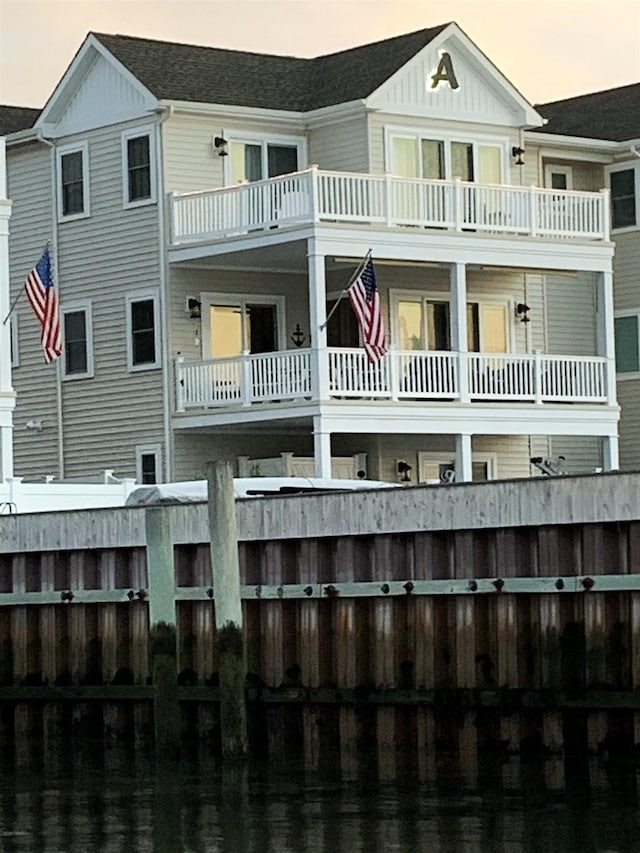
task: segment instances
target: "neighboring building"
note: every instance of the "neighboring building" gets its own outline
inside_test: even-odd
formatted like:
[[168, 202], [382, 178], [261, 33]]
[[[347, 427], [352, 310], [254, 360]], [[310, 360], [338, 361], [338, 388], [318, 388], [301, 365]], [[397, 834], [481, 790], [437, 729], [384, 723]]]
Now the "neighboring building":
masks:
[[615, 331], [617, 374], [617, 396], [621, 406], [620, 439], [620, 466], [629, 470], [640, 470], [640, 83], [537, 106], [538, 111], [549, 121], [542, 130], [546, 138], [530, 133], [529, 139], [541, 145], [546, 168], [556, 186], [563, 186], [569, 189], [602, 184], [611, 192], [611, 233], [615, 244], [614, 275]]
[[[618, 467], [618, 407], [616, 399], [609, 195], [601, 190], [614, 160], [613, 143], [582, 143], [549, 136], [540, 111], [531, 106], [453, 22], [312, 60], [215, 49], [90, 33], [38, 118], [8, 137], [12, 297], [50, 240], [62, 306], [65, 345], [58, 369], [41, 360], [37, 323], [24, 299], [13, 318], [13, 383], [18, 395], [14, 429], [15, 471], [24, 476], [84, 477], [106, 468], [147, 482], [202, 477], [210, 460], [233, 459], [240, 475], [312, 472], [417, 482], [442, 478], [454, 467], [456, 480], [530, 476], [532, 457], [564, 458], [569, 473]], [[348, 298], [339, 300], [356, 267], [371, 249], [390, 346], [380, 362], [368, 364]]]

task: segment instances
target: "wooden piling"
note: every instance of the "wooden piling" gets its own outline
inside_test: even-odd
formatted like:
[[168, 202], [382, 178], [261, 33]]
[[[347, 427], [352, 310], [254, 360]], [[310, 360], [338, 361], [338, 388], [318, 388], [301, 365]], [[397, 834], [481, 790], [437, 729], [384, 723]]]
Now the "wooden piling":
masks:
[[232, 466], [227, 462], [215, 462], [208, 465], [208, 501], [212, 567], [219, 668], [222, 753], [224, 758], [240, 758], [247, 755], [248, 749], [245, 694], [246, 664], [243, 631], [243, 618], [240, 591], [240, 580], [238, 546]]
[[151, 627], [151, 648], [152, 676], [154, 688], [154, 725], [156, 749], [163, 755], [179, 753], [181, 727], [177, 685], [177, 658], [175, 592], [175, 577], [172, 536], [169, 515], [164, 507], [146, 508], [147, 561], [149, 622]]

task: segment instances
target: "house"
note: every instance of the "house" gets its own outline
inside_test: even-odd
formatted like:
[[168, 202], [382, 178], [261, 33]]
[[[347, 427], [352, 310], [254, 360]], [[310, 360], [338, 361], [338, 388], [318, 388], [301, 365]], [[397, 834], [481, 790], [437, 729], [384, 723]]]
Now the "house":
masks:
[[[310, 473], [418, 482], [525, 477], [537, 472], [530, 460], [562, 458], [569, 473], [619, 466], [609, 192], [603, 189], [615, 158], [612, 143], [574, 142], [528, 102], [454, 22], [313, 59], [284, 57], [90, 33], [36, 120], [29, 116], [7, 138], [9, 196], [13, 199], [10, 245], [12, 299], [49, 242], [60, 296], [64, 338], [63, 356], [53, 367], [42, 360], [35, 317], [23, 298], [11, 317], [15, 471], [24, 476], [83, 477], [107, 467], [141, 482], [202, 478], [209, 460], [233, 459], [239, 475]], [[380, 360], [368, 361], [346, 290], [370, 251], [390, 348]]]

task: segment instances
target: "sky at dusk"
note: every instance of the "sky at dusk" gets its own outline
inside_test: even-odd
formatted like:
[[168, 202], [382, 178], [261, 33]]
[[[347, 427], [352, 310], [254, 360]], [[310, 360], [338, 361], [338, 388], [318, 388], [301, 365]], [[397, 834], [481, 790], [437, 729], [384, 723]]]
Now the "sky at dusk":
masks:
[[640, 81], [640, 0], [442, 0], [438, 2], [407, 0], [0, 0], [0, 104], [42, 107], [89, 31], [130, 35], [240, 50], [308, 57], [329, 53], [454, 20], [463, 30], [530, 102], [539, 103]]

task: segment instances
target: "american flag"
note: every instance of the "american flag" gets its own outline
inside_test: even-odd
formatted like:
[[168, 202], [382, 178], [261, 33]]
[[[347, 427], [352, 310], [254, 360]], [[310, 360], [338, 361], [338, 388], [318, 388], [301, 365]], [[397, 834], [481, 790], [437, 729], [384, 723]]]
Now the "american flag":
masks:
[[355, 280], [348, 290], [348, 294], [353, 308], [358, 319], [362, 334], [364, 348], [371, 363], [376, 362], [387, 352], [384, 325], [380, 310], [380, 305], [373, 262], [369, 257]]
[[50, 256], [48, 246], [35, 267], [30, 271], [25, 282], [26, 293], [33, 310], [41, 325], [41, 342], [46, 362], [51, 362], [60, 356], [62, 351], [58, 299], [53, 280]]

